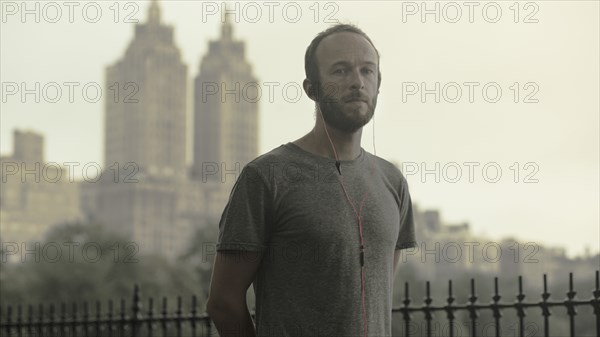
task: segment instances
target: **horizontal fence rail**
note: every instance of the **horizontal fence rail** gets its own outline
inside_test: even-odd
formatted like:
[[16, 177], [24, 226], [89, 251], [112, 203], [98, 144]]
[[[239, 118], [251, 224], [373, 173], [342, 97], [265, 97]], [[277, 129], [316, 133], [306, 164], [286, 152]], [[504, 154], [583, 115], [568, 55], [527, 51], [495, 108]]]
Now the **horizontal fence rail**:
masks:
[[[40, 304], [35, 313], [33, 305], [28, 305], [25, 314], [22, 305], [13, 306], [9, 305], [0, 307], [0, 336], [88, 336], [92, 337], [109, 336], [151, 337], [156, 336], [217, 336], [216, 329], [212, 326], [210, 318], [206, 313], [199, 313], [196, 296], [192, 296], [190, 305], [184, 313], [182, 297], [177, 297], [175, 311], [169, 312], [167, 298], [163, 298], [157, 310], [152, 297], [148, 299], [148, 308], [144, 311], [140, 296], [140, 287], [135, 284], [131, 307], [127, 308], [125, 299], [121, 299], [118, 310], [112, 301], [108, 301], [108, 310], [103, 314], [100, 301], [96, 301], [93, 313], [87, 302], [83, 302], [81, 313], [77, 304], [73, 303], [69, 312], [65, 303], [61, 304], [58, 312], [53, 304], [46, 307]], [[433, 306], [430, 290], [430, 282], [426, 281], [426, 296], [422, 307], [411, 307], [409, 284], [405, 283], [403, 307], [392, 309], [392, 313], [401, 313], [404, 324], [404, 336], [421, 336], [422, 334], [411, 334], [412, 313], [423, 313], [426, 323], [425, 336], [431, 337], [433, 329], [431, 325], [435, 312], [444, 312], [449, 324], [448, 337], [455, 337], [453, 327], [456, 317], [455, 313], [462, 311], [468, 313], [471, 327], [470, 336], [474, 337], [478, 336], [476, 328], [480, 311], [487, 310], [492, 313], [495, 324], [495, 337], [501, 336], [500, 323], [503, 311], [515, 310], [519, 321], [518, 336], [525, 337], [525, 326], [526, 308], [539, 308], [544, 322], [544, 336], [549, 336], [550, 307], [563, 307], [569, 318], [570, 337], [575, 337], [575, 319], [577, 306], [592, 306], [595, 319], [596, 336], [600, 337], [600, 273], [597, 269], [595, 273], [595, 287], [592, 291], [592, 298], [588, 300], [575, 300], [576, 292], [573, 288], [573, 274], [569, 273], [569, 287], [564, 301], [550, 301], [550, 294], [547, 290], [547, 278], [544, 273], [542, 300], [538, 302], [526, 303], [522, 285], [522, 276], [518, 277], [518, 292], [515, 303], [500, 303], [501, 296], [498, 287], [498, 278], [494, 278], [494, 293], [491, 304], [478, 304], [475, 288], [475, 280], [471, 278], [469, 302], [462, 305], [454, 304], [452, 281], [448, 281], [448, 297], [444, 306]]]

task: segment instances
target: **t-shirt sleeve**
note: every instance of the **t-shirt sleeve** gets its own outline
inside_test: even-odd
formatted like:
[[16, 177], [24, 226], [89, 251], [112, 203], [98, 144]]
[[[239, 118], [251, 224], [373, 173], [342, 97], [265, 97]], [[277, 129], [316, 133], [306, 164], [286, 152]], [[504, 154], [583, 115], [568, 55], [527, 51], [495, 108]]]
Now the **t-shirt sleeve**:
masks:
[[414, 217], [413, 214], [411, 197], [410, 196], [406, 179], [403, 176], [399, 193], [400, 201], [400, 228], [398, 238], [396, 245], [396, 250], [409, 248], [417, 246], [415, 231]]
[[267, 247], [269, 233], [270, 195], [270, 191], [265, 180], [260, 172], [260, 169], [249, 164], [245, 166], [233, 187], [227, 204], [223, 212], [219, 225], [219, 234], [216, 246], [217, 251], [228, 250], [261, 251]]

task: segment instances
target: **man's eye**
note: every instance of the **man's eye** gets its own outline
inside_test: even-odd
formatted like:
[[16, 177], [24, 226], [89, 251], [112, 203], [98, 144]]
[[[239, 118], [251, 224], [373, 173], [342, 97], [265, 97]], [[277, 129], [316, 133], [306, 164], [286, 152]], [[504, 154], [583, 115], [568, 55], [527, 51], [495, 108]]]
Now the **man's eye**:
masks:
[[345, 72], [345, 70], [343, 69], [338, 69], [334, 70], [334, 73], [337, 74], [341, 74]]
[[369, 74], [373, 74], [375, 72], [371, 69], [365, 69], [364, 72]]

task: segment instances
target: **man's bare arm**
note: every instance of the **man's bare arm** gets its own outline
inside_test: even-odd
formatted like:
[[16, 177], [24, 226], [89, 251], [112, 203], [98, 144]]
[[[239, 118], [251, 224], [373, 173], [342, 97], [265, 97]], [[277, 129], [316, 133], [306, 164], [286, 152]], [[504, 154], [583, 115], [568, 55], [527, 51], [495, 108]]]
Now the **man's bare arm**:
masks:
[[393, 272], [394, 277], [395, 277], [398, 267], [400, 258], [401, 256], [401, 250], [395, 250], [394, 255]]
[[248, 310], [246, 300], [246, 296], [247, 290], [254, 280], [260, 263], [260, 252], [240, 251], [218, 251], [215, 259], [206, 310], [216, 326], [220, 336], [225, 337], [256, 337], [255, 328]]

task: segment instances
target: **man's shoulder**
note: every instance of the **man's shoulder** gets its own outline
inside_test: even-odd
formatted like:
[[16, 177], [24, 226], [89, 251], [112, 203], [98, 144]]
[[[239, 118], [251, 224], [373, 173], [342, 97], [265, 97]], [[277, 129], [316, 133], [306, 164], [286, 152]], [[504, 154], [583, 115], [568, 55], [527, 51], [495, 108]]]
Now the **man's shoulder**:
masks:
[[265, 178], [273, 176], [273, 170], [281, 167], [281, 164], [285, 164], [297, 160], [297, 157], [294, 152], [290, 150], [287, 144], [283, 144], [257, 157], [244, 166], [243, 171], [251, 171], [252, 173], [262, 175], [265, 180], [271, 180]]
[[369, 153], [369, 154], [375, 161], [385, 177], [387, 177], [395, 186], [406, 184], [406, 179], [400, 169], [398, 164], [395, 162], [391, 162], [383, 158]]
[[256, 168], [260, 167], [261, 168], [265, 166], [288, 161], [293, 160], [294, 156], [288, 149], [286, 144], [281, 145], [257, 157], [247, 164], [247, 166]]

